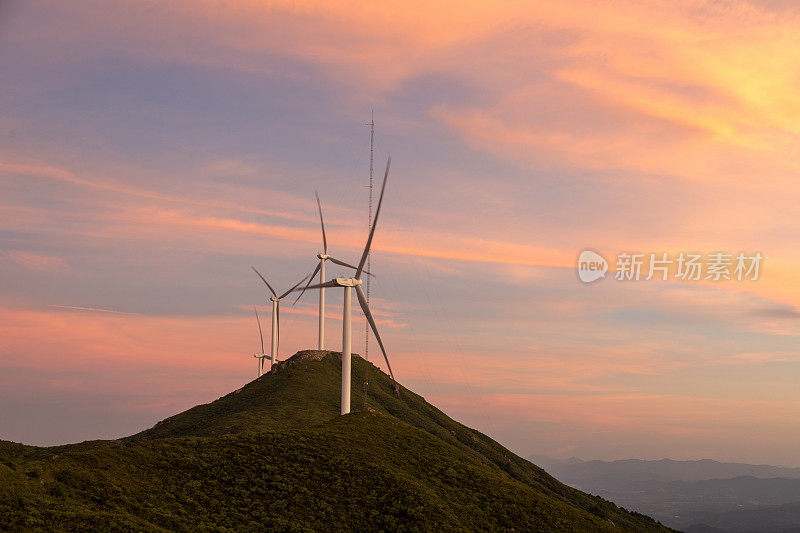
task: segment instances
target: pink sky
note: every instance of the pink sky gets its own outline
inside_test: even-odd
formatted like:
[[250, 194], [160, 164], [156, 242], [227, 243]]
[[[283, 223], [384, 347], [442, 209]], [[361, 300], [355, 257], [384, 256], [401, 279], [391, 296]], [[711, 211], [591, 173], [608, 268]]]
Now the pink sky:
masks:
[[[319, 240], [313, 190], [320, 190], [333, 254], [355, 261], [366, 235], [369, 112], [375, 110], [378, 169], [391, 152], [394, 165], [375, 246], [374, 308], [398, 379], [465, 423], [486, 432], [519, 453], [591, 458], [706, 458], [797, 465], [798, 317], [798, 176], [800, 128], [800, 10], [784, 2], [571, 2], [446, 3], [162, 2], [90, 2], [68, 8], [57, 3], [10, 1], [0, 6], [0, 133], [0, 281], [0, 438], [41, 445], [129, 434], [196, 403], [211, 401], [254, 377], [258, 340], [251, 307], [268, 306], [251, 264], [286, 289], [312, 267]], [[660, 282], [580, 284], [573, 268], [577, 256], [586, 247], [613, 257], [619, 252], [761, 252], [765, 258], [759, 281], [715, 283]], [[316, 328], [312, 298], [286, 311], [281, 342], [283, 353], [314, 346]], [[331, 293], [328, 347], [339, 343], [338, 293]]]

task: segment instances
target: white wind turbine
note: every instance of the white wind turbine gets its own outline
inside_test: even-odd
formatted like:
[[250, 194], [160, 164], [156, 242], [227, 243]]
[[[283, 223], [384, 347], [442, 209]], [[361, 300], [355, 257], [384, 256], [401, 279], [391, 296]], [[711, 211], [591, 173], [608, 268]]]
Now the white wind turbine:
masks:
[[258, 364], [258, 377], [261, 377], [263, 373], [264, 359], [269, 357], [269, 355], [264, 353], [264, 346], [262, 329], [260, 324], [260, 320], [256, 309], [254, 306], [254, 310], [257, 321], [260, 338], [261, 346], [261, 352], [258, 354], [254, 354], [254, 357], [257, 358]]
[[[293, 291], [303, 283], [309, 276], [304, 277], [290, 289], [281, 295], [278, 296], [273, 288], [261, 274], [253, 267], [251, 267], [261, 279], [265, 283], [272, 295], [269, 299], [272, 303], [272, 320], [271, 343], [270, 359], [271, 365], [275, 365], [279, 347], [280, 325], [280, 301], [287, 295]], [[263, 342], [262, 344], [262, 353], [263, 351]]]
[[342, 372], [341, 391], [341, 415], [350, 413], [351, 371], [351, 292], [354, 287], [360, 306], [370, 325], [382, 352], [394, 385], [395, 391], [399, 396], [399, 389], [395, 380], [386, 352], [367, 302], [366, 297], [361, 286], [362, 282], [361, 278], [366, 260], [370, 250], [381, 207], [389, 171], [391, 157], [387, 162], [386, 170], [380, 195], [374, 219], [365, 248], [354, 276], [350, 278], [338, 278], [325, 282], [313, 285], [308, 285], [306, 288], [323, 290], [330, 287], [344, 287], [343, 308]]
[[[322, 233], [323, 247], [323, 252], [317, 255], [319, 262], [315, 269], [310, 276], [307, 284], [302, 291], [293, 304], [299, 301], [306, 289], [308, 289], [315, 275], [319, 272], [319, 284], [326, 283], [325, 262], [330, 261], [337, 265], [357, 270], [357, 267], [344, 262], [331, 256], [327, 252], [328, 248], [324, 223], [321, 206], [318, 193], [315, 191], [320, 219]], [[325, 291], [320, 289], [319, 294], [318, 340], [318, 350], [324, 350], [324, 325]], [[365, 271], [366, 275], [371, 275], [370, 273]]]

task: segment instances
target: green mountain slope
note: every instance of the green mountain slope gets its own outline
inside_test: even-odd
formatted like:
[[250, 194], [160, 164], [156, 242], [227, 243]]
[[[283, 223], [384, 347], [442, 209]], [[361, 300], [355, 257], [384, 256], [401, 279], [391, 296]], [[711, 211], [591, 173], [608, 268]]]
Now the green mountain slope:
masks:
[[300, 352], [267, 375], [218, 400], [174, 416], [141, 433], [118, 441], [96, 441], [43, 449], [0, 441], [0, 529], [108, 530], [259, 530], [404, 529], [582, 531], [665, 530], [648, 517], [619, 509], [611, 503], [567, 487], [482, 434], [457, 423], [404, 387], [399, 400], [393, 393], [390, 378], [369, 363], [354, 356], [353, 384], [362, 382], [365, 372], [371, 381], [366, 406], [362, 389], [354, 390], [352, 406], [362, 408], [344, 417], [338, 415], [341, 360], [336, 352]]

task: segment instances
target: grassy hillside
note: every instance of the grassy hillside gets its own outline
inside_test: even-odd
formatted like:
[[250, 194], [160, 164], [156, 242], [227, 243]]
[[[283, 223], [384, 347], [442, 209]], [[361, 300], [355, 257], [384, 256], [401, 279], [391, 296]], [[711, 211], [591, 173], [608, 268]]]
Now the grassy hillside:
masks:
[[360, 409], [345, 417], [338, 416], [341, 357], [334, 352], [302, 352], [263, 377], [214, 402], [178, 414], [137, 435], [116, 441], [98, 441], [43, 449], [0, 441], [0, 529], [55, 529], [192, 530], [196, 529], [235, 530], [274, 528], [287, 530], [374, 529], [505, 529], [553, 531], [663, 530], [660, 525], [645, 516], [626, 512], [608, 502], [567, 487], [482, 434], [457, 423], [407, 389], [395, 398], [389, 378], [367, 362], [354, 357], [354, 383], [362, 383], [365, 371], [371, 377], [366, 411], [362, 388], [354, 389], [353, 406]]

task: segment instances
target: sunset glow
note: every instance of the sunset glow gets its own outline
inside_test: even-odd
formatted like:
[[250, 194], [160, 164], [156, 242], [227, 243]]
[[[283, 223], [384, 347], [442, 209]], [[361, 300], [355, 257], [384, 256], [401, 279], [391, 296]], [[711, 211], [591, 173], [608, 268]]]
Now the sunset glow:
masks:
[[[267, 293], [250, 269], [253, 264], [286, 290], [313, 267], [321, 246], [314, 189], [325, 207], [332, 254], [355, 262], [366, 238], [370, 110], [376, 122], [376, 169], [392, 154], [392, 171], [373, 252], [372, 305], [398, 380], [453, 416], [520, 453], [584, 458], [713, 459], [797, 466], [800, 405], [800, 246], [800, 10], [790, 2], [740, 1], [460, 2], [228, 2], [195, 1], [54, 3], [35, 1], [0, 3], [0, 211], [0, 439], [43, 445], [127, 435], [190, 406], [215, 399], [254, 378], [258, 336], [252, 308], [268, 309]], [[659, 281], [580, 283], [575, 272], [576, 257], [586, 248], [614, 257], [618, 252], [761, 252], [762, 276], [753, 282]], [[315, 296], [285, 306], [281, 356], [316, 345]], [[340, 291], [329, 291], [329, 346], [341, 342]], [[363, 352], [363, 318], [356, 314], [353, 351]], [[372, 340], [369, 360], [385, 367]]]

